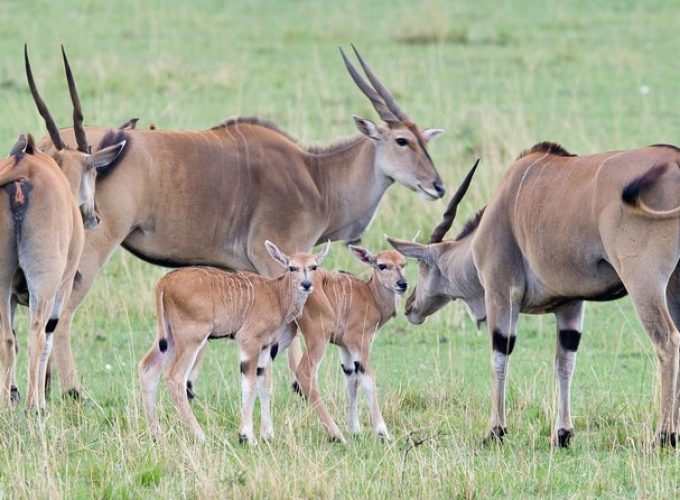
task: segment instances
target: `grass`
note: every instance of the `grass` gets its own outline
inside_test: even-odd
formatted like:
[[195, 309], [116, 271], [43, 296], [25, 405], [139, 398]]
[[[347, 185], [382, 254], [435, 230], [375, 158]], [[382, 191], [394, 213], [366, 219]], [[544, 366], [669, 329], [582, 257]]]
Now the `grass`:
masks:
[[[354, 132], [351, 113], [376, 118], [343, 69], [336, 46], [355, 43], [418, 124], [448, 129], [430, 150], [450, 190], [478, 155], [483, 162], [459, 217], [470, 216], [487, 201], [509, 162], [522, 150], [543, 139], [556, 140], [577, 154], [677, 141], [680, 124], [675, 18], [680, 3], [656, 1], [587, 2], [525, 1], [324, 2], [300, 1], [200, 2], [10, 1], [0, 3], [0, 148], [8, 150], [20, 132], [45, 133], [24, 82], [21, 49], [28, 42], [38, 83], [59, 125], [68, 126], [71, 110], [58, 51], [60, 41], [66, 45], [80, 89], [87, 123], [115, 126], [136, 115], [163, 128], [203, 129], [235, 114], [254, 114], [272, 119], [304, 142], [322, 142]], [[552, 369], [556, 325], [551, 317], [522, 317], [509, 380], [508, 422], [511, 433], [504, 447], [482, 448], [490, 393], [488, 332], [477, 331], [461, 305], [455, 303], [420, 327], [410, 326], [401, 315], [386, 326], [374, 344], [374, 361], [385, 418], [396, 439], [387, 445], [366, 434], [342, 446], [326, 444], [315, 414], [288, 389], [287, 366], [277, 361], [274, 412], [277, 438], [248, 449], [237, 444], [239, 392], [236, 351], [229, 342], [211, 344], [194, 408], [210, 439], [204, 446], [194, 444], [183, 430], [165, 392], [161, 390], [163, 442], [151, 443], [140, 409], [136, 364], [154, 336], [153, 284], [164, 272], [118, 250], [104, 270], [76, 318], [73, 341], [77, 365], [92, 403], [84, 407], [52, 397], [47, 415], [41, 418], [18, 411], [0, 410], [0, 497], [341, 497], [512, 497], [677, 496], [680, 463], [676, 454], [652, 448], [657, 411], [655, 354], [628, 301], [589, 305], [573, 388], [576, 440], [571, 450], [552, 450], [548, 444], [556, 400]], [[445, 202], [426, 204], [398, 185], [391, 190], [363, 241], [370, 248], [381, 248], [383, 232], [402, 237], [427, 233], [439, 219]], [[339, 424], [345, 421], [342, 375], [332, 346], [321, 372], [322, 389]], [[339, 243], [333, 247], [329, 267], [361, 270]], [[17, 318], [22, 345], [20, 386], [25, 394], [25, 314]], [[409, 278], [415, 282], [416, 265], [409, 265]]]

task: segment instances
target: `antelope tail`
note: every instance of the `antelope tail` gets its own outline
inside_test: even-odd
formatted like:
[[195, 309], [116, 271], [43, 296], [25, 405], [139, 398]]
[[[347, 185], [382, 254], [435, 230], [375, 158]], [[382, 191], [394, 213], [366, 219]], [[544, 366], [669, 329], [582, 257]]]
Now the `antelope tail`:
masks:
[[669, 210], [657, 210], [650, 207], [644, 203], [640, 196], [643, 191], [657, 183], [657, 182], [669, 168], [668, 164], [661, 164], [652, 168], [642, 175], [630, 182], [622, 191], [622, 200], [624, 204], [629, 206], [639, 213], [649, 218], [656, 219], [667, 219], [680, 217], [680, 206]]
[[156, 337], [158, 344], [158, 348], [161, 353], [165, 353], [168, 348], [168, 342], [170, 341], [171, 331], [165, 312], [163, 297], [163, 291], [156, 294], [157, 325]]

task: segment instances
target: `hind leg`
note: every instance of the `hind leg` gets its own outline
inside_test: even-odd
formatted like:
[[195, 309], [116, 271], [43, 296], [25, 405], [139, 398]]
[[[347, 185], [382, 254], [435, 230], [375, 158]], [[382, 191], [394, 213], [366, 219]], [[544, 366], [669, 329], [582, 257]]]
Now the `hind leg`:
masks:
[[[666, 295], [669, 311], [676, 329], [680, 330], [680, 267], [675, 269], [672, 275], [667, 288]], [[673, 419], [677, 428], [680, 429], [680, 370], [676, 382], [675, 415]]]
[[[28, 383], [27, 408], [45, 410], [45, 382], [46, 366], [52, 345], [52, 335], [47, 336], [46, 329], [54, 301], [53, 296], [48, 293], [43, 294], [44, 290], [40, 290], [40, 296], [32, 292], [30, 302], [30, 318], [28, 348]], [[49, 291], [49, 286], [44, 287]]]
[[174, 346], [170, 343], [165, 344], [165, 351], [161, 351], [158, 341], [154, 339], [154, 343], [138, 365], [139, 371], [141, 394], [146, 419], [149, 426], [151, 435], [155, 437], [160, 434], [160, 427], [157, 412], [156, 396], [158, 383], [163, 366], [168, 359], [172, 358], [174, 351]]
[[17, 340], [12, 328], [12, 321], [11, 292], [9, 288], [5, 288], [0, 295], [0, 360], [2, 363], [2, 399], [13, 405], [17, 404], [19, 400], [19, 395], [16, 383], [16, 370]]

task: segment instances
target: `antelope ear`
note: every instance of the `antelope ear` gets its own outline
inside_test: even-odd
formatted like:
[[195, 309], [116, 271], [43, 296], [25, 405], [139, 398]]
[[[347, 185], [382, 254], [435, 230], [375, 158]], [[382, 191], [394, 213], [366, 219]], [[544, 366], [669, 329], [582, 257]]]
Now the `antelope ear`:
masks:
[[381, 140], [383, 137], [381, 132], [379, 128], [371, 120], [362, 118], [355, 115], [354, 114], [353, 119], [359, 131], [364, 135], [369, 138], [373, 140]]
[[429, 246], [410, 241], [395, 239], [390, 237], [386, 237], [386, 240], [400, 253], [406, 257], [410, 257], [428, 263], [433, 263], [433, 258], [432, 253]]
[[317, 264], [321, 264], [328, 254], [330, 249], [330, 240], [328, 240], [321, 251], [316, 255]]
[[13, 146], [10, 151], [9, 156], [14, 156], [21, 153], [30, 154], [34, 154], [34, 150], [35, 148], [33, 138], [31, 134], [26, 134], [28, 135], [21, 134]]
[[360, 260], [360, 261], [369, 265], [374, 265], [374, 257], [372, 253], [368, 250], [362, 247], [353, 245], [348, 245], [349, 250], [353, 253], [354, 256]]
[[104, 171], [118, 158], [123, 151], [127, 143], [127, 140], [123, 140], [114, 145], [109, 146], [98, 151], [92, 155], [95, 167], [99, 173]]
[[426, 140], [429, 142], [435, 139], [445, 132], [444, 131], [443, 129], [428, 129], [430, 128], [422, 130], [422, 133]]
[[289, 259], [287, 255], [280, 250], [276, 245], [268, 240], [265, 241], [265, 246], [270, 256], [277, 262], [284, 267], [287, 267], [289, 263]]

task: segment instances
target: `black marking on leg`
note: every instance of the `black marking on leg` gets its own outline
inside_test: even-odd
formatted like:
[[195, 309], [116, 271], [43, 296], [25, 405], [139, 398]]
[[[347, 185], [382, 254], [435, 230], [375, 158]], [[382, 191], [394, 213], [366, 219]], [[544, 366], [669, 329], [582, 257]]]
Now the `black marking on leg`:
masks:
[[559, 330], [559, 338], [560, 344], [562, 348], [568, 351], [576, 352], [578, 349], [582, 333], [578, 331], [570, 329], [564, 330]]
[[82, 397], [79, 390], [72, 388], [65, 392], [63, 396], [65, 400], [66, 398], [71, 399], [75, 401], [78, 401], [82, 399]]
[[492, 336], [492, 342], [493, 350], [500, 353], [504, 354], [509, 355], [513, 352], [515, 344], [516, 336], [512, 335], [508, 337], [503, 334], [498, 330], [494, 330]]
[[341, 362], [341, 366], [343, 371], [346, 376], [350, 376], [350, 375], [354, 374], [355, 371], [354, 368], [345, 368], [345, 367]]
[[46, 367], [45, 382], [45, 386], [44, 388], [46, 397], [50, 396], [51, 392], [51, 381], [52, 377], [51, 372], [51, 364], [49, 360], [48, 361]]
[[188, 379], [186, 386], [186, 391], [187, 399], [190, 401], [195, 399], [195, 393], [193, 390], [193, 386], [192, 382]]
[[278, 353], [279, 345], [278, 343], [274, 343], [271, 348], [270, 354], [272, 361], [275, 360], [276, 357]]
[[11, 386], [10, 391], [10, 398], [11, 402], [15, 404], [19, 403], [20, 399], [20, 394], [18, 388], [15, 386]]
[[258, 377], [263, 376], [265, 372], [265, 368], [264, 367], [260, 367], [258, 366], [256, 370], [256, 374]]
[[58, 322], [58, 318], [51, 318], [53, 319], [49, 319], [47, 323], [45, 328], [46, 334], [50, 334], [54, 332], [57, 326]]
[[245, 375], [246, 371], [247, 373], [248, 364], [245, 362], [241, 362], [240, 365], [240, 371], [242, 375]]
[[15, 355], [19, 356], [18, 355], [19, 353], [19, 345], [17, 341], [16, 340], [16, 332], [13, 328], [12, 331], [14, 338], [14, 343]]
[[558, 438], [558, 446], [561, 448], [565, 448], [569, 447], [571, 439], [575, 436], [574, 432], [570, 429], [565, 429], [563, 428], [558, 430], [557, 436]]
[[76, 283], [80, 283], [82, 280], [82, 273], [78, 270], [77, 270], [74, 276], [74, 282]]
[[507, 436], [507, 428], [498, 426], [492, 428], [484, 439], [483, 442], [484, 445], [487, 445], [495, 443], [503, 444], [503, 439], [506, 434]]
[[162, 352], [166, 352], [168, 348], [168, 344], [167, 339], [164, 338], [159, 340], [159, 350]]
[[365, 373], [365, 368], [359, 361], [355, 361], [354, 363], [355, 367], [355, 372], [359, 374], [361, 374]]

